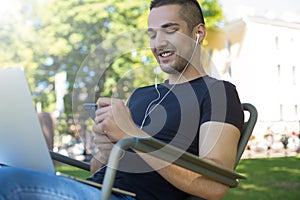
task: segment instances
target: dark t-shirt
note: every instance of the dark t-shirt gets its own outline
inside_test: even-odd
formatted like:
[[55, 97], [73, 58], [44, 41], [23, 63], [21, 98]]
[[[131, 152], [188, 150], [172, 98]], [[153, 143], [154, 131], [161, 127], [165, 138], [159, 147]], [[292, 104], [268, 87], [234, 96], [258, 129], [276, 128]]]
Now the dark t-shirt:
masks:
[[[153, 86], [149, 86], [137, 89], [131, 96], [128, 103], [134, 122], [139, 126], [143, 123], [143, 130], [155, 138], [178, 147], [199, 156], [199, 131], [201, 124], [210, 121], [224, 122], [235, 125], [241, 132], [244, 120], [242, 108], [235, 86], [228, 82], [215, 79], [208, 76], [204, 76], [186, 83], [178, 84], [174, 86], [167, 83], [158, 84], [157, 89]], [[114, 186], [126, 190], [131, 191], [137, 194], [137, 199], [146, 200], [167, 200], [165, 199], [180, 200], [186, 198], [187, 194], [179, 190], [173, 186], [162, 177], [138, 156], [129, 149], [121, 159]], [[102, 182], [104, 177], [105, 168], [95, 174], [90, 180], [98, 182]]]

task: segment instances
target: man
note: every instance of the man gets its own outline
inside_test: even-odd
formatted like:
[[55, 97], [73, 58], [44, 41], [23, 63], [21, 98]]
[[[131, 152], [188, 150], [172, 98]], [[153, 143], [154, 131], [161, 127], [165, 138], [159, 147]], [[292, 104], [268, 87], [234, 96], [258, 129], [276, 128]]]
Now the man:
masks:
[[[214, 79], [206, 75], [202, 67], [200, 56], [201, 52], [201, 45], [206, 33], [205, 25], [200, 7], [196, 0], [152, 0], [150, 8], [150, 14], [148, 20], [148, 31], [151, 49], [161, 68], [169, 76], [167, 82], [137, 89], [130, 98], [127, 107], [121, 99], [99, 98], [98, 103], [99, 108], [96, 112], [95, 124], [92, 130], [96, 133], [95, 142], [100, 150], [91, 161], [91, 171], [94, 175], [89, 179], [96, 182], [102, 182], [104, 175], [109, 154], [114, 142], [130, 137], [153, 137], [197, 155], [210, 162], [230, 169], [234, 168], [237, 146], [243, 122], [243, 114], [238, 96], [234, 86], [230, 83]], [[189, 194], [208, 199], [221, 199], [227, 192], [228, 186], [219, 183], [180, 167], [157, 159], [148, 155], [131, 150], [124, 153], [120, 160], [120, 167], [116, 176], [115, 187], [137, 193], [136, 199], [150, 200], [155, 199], [161, 199], [184, 200]], [[74, 198], [78, 197], [92, 199], [100, 193], [96, 189], [67, 180], [58, 180], [52, 176], [51, 180], [57, 180], [56, 185], [46, 187], [56, 197], [60, 196]], [[114, 194], [112, 199], [133, 199], [128, 196]], [[68, 182], [67, 191], [60, 189], [58, 185]], [[36, 176], [37, 181], [47, 181], [50, 177]], [[10, 193], [0, 194], [0, 197], [11, 195], [15, 187], [9, 187]], [[28, 177], [23, 172], [20, 176]], [[0, 174], [0, 184], [3, 185]], [[76, 187], [75, 191], [71, 189]]]
[[[169, 75], [168, 83], [137, 89], [129, 100], [128, 109], [121, 100], [102, 98], [98, 98], [99, 108], [96, 113], [96, 124], [93, 129], [99, 138], [99, 147], [105, 147], [106, 149], [98, 152], [107, 152], [107, 140], [115, 142], [127, 137], [138, 136], [147, 136], [151, 135], [156, 138], [168, 143], [172, 142], [178, 146], [198, 155], [209, 161], [233, 170], [240, 131], [243, 121], [243, 116], [239, 100], [232, 85], [214, 80], [206, 76], [202, 68], [200, 56], [201, 51], [200, 47], [206, 33], [202, 12], [196, 1], [163, 1], [152, 1], [150, 14], [148, 20], [148, 33], [150, 37], [150, 45], [153, 53], [160, 65], [161, 69]], [[116, 186], [137, 193], [139, 198], [152, 199], [183, 199], [187, 193], [209, 199], [218, 199], [226, 194], [228, 187], [174, 165], [163, 165], [166, 167], [160, 167], [159, 161], [149, 157], [141, 156], [153, 169], [158, 168], [157, 172], [137, 173], [118, 172], [116, 180]], [[198, 115], [202, 112], [198, 119], [189, 117], [180, 121], [181, 124], [191, 120], [197, 125], [193, 128], [189, 127], [188, 131], [180, 133], [193, 136], [189, 139], [200, 138], [198, 132], [203, 138], [212, 137], [204, 141], [188, 141], [186, 146], [174, 141], [174, 137], [178, 137], [178, 129], [172, 127], [178, 120], [170, 115], [182, 116], [186, 112], [194, 116], [191, 112], [195, 107], [178, 110], [180, 114], [168, 111], [164, 126], [160, 131], [153, 133], [149, 127], [156, 126], [148, 122], [160, 118], [156, 121], [164, 120], [161, 116], [161, 110], [157, 108], [157, 104], [167, 110], [174, 100], [179, 99], [180, 103], [173, 106], [185, 106], [185, 99], [195, 98], [191, 96], [185, 96], [181, 94], [182, 90], [189, 90], [196, 93], [197, 105], [200, 109]], [[97, 156], [92, 162], [92, 172], [107, 162], [107, 156], [100, 155], [97, 163]], [[104, 168], [96, 173], [95, 181], [103, 181]], [[146, 183], [134, 185], [130, 184], [138, 180], [147, 180]], [[168, 132], [167, 128], [177, 130], [174, 132]], [[143, 123], [147, 123], [147, 128], [143, 130]], [[191, 135], [191, 128], [197, 133]], [[101, 138], [103, 138], [105, 145], [101, 145]], [[160, 192], [155, 192], [160, 188], [164, 189]], [[203, 150], [199, 153], [198, 145]], [[149, 110], [152, 115], [151, 120], [149, 114]], [[190, 86], [183, 87], [184, 83]], [[197, 91], [197, 86], [202, 92]], [[224, 109], [229, 109], [225, 114]], [[219, 111], [221, 104], [223, 108]], [[207, 94], [202, 94], [204, 90]], [[228, 98], [223, 97], [228, 94]]]

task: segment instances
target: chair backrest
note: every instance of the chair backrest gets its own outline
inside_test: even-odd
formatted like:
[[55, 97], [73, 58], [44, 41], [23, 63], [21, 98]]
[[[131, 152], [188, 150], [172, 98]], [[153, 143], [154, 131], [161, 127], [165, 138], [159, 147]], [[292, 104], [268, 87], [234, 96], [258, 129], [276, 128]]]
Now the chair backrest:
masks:
[[[235, 168], [239, 162], [242, 155], [245, 149], [251, 135], [256, 123], [258, 114], [256, 109], [252, 104], [246, 103], [244, 103], [242, 104], [244, 112], [248, 112], [249, 114], [247, 121], [245, 121], [243, 128], [243, 133], [242, 131], [240, 139], [239, 141], [236, 159], [236, 161]], [[247, 116], [246, 114], [245, 117]]]
[[[244, 151], [251, 135], [253, 130], [256, 123], [258, 114], [256, 108], [251, 104], [247, 103], [243, 103], [242, 106], [245, 113], [248, 112], [249, 114], [250, 115], [245, 114], [245, 117], [249, 116], [248, 117], [244, 123], [243, 130], [239, 141], [238, 148], [236, 158], [235, 168], [237, 166]], [[202, 198], [193, 196], [189, 196], [185, 199], [188, 200], [205, 200]]]

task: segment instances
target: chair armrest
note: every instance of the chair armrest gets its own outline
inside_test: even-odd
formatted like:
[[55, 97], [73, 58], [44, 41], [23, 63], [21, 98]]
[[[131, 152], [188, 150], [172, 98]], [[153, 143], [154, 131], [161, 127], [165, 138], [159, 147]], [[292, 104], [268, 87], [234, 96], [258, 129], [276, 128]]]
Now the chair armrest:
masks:
[[135, 149], [142, 152], [147, 153], [161, 159], [172, 163], [190, 170], [203, 175], [211, 179], [222, 183], [227, 185], [231, 187], [235, 187], [239, 184], [237, 179], [245, 179], [246, 177], [239, 174], [231, 170], [215, 165], [200, 158], [190, 153], [184, 151], [174, 146], [165, 143], [151, 137], [143, 138], [134, 137], [130, 138], [124, 139], [116, 143], [113, 148], [110, 155], [104, 179], [101, 199], [106, 200], [110, 199], [111, 189], [112, 189], [116, 173], [119, 163], [119, 158], [121, 155], [123, 150], [126, 150], [130, 148]]
[[77, 167], [81, 169], [83, 169], [87, 171], [90, 171], [90, 164], [85, 162], [74, 159], [63, 155], [52, 151], [49, 151], [50, 155], [52, 159], [69, 165]]

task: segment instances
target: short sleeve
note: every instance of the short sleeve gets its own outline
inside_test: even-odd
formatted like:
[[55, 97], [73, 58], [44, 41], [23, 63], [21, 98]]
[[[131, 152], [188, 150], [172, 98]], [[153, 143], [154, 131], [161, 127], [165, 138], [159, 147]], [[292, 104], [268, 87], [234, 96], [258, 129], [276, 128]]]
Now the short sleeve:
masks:
[[208, 121], [212, 121], [228, 123], [233, 125], [241, 131], [243, 126], [244, 120], [244, 115], [241, 103], [235, 86], [227, 81], [216, 81], [213, 85], [209, 87], [204, 97], [203, 103], [201, 106], [201, 116], [200, 125]]

